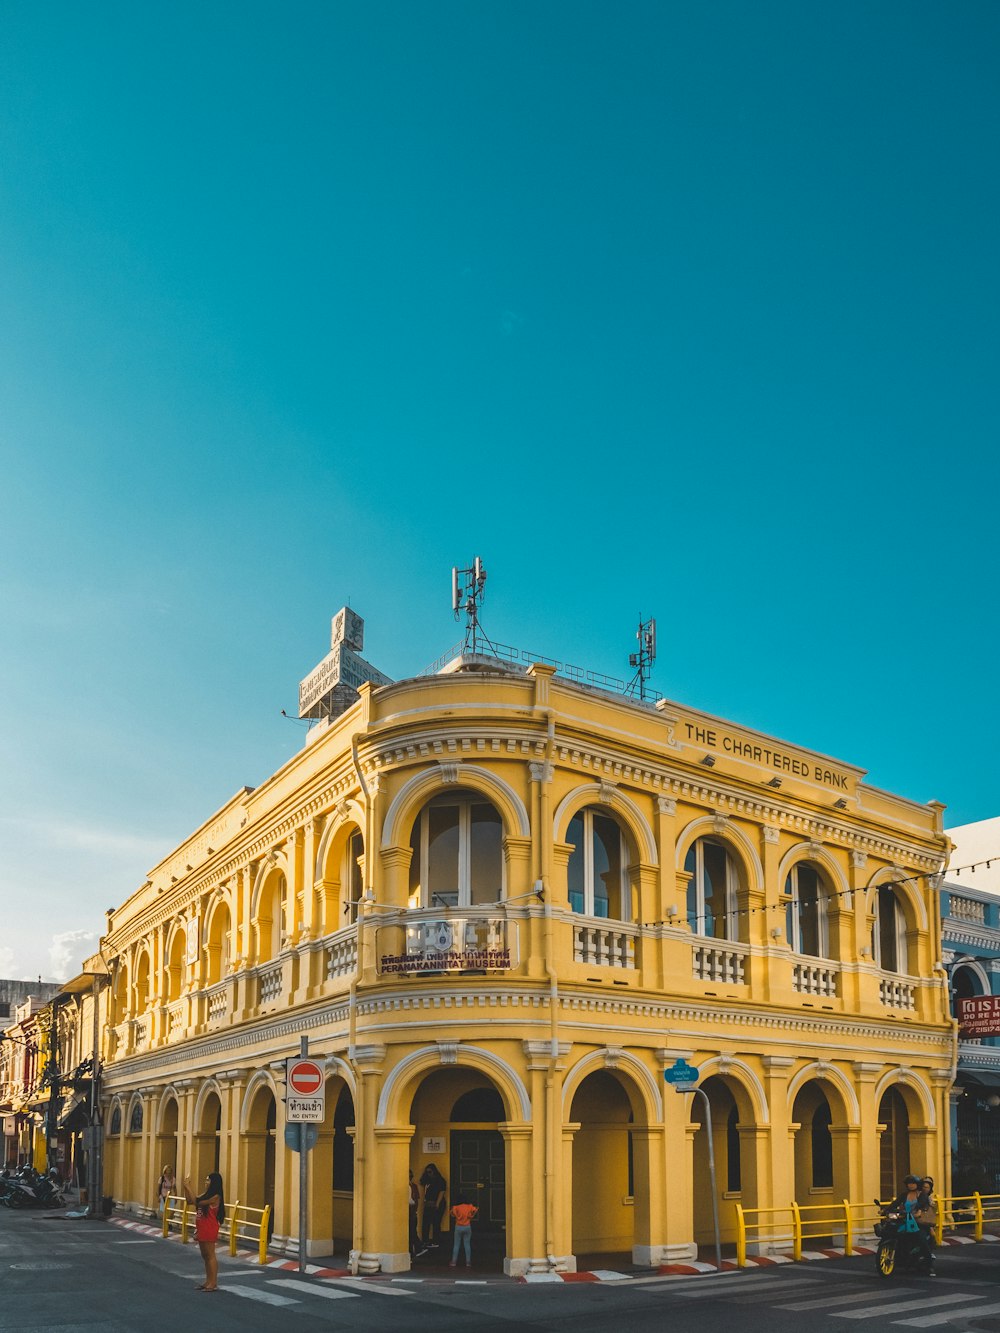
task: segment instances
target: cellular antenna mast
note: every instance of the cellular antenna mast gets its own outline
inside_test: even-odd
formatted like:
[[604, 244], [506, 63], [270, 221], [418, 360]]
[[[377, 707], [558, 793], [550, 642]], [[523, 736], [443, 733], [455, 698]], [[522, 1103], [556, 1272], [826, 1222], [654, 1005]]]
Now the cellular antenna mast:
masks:
[[469, 568], [452, 568], [452, 603], [455, 620], [459, 619], [464, 610], [466, 617], [466, 625], [463, 654], [476, 655], [480, 644], [493, 649], [493, 645], [481, 628], [479, 619], [481, 606], [484, 596], [487, 574], [480, 557], [476, 556]]
[[634, 695], [637, 686], [640, 700], [645, 700], [647, 696], [647, 681], [656, 657], [656, 621], [652, 618], [644, 622], [641, 617], [636, 636], [640, 646], [637, 653], [630, 654], [629, 659], [630, 666], [636, 669], [636, 673], [629, 685], [628, 691]]

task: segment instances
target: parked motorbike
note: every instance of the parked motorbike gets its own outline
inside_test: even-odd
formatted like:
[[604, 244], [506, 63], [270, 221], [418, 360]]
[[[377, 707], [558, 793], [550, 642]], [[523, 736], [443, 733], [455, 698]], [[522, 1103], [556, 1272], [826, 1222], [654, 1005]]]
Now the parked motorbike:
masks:
[[40, 1174], [30, 1166], [25, 1166], [14, 1174], [0, 1180], [0, 1204], [12, 1208], [37, 1207], [60, 1207], [65, 1205], [65, 1199], [57, 1173]]
[[874, 1228], [878, 1243], [876, 1253], [876, 1269], [881, 1278], [890, 1278], [899, 1270], [927, 1276], [931, 1274], [933, 1263], [924, 1235], [919, 1231], [909, 1231], [905, 1229], [906, 1217], [904, 1213], [892, 1210], [891, 1206], [883, 1207], [877, 1199], [876, 1204], [880, 1211], [880, 1220]]

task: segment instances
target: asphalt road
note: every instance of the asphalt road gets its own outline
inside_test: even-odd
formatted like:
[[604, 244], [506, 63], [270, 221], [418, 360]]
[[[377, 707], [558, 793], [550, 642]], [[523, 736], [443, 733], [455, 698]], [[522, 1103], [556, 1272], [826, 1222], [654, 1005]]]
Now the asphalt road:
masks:
[[885, 1282], [876, 1275], [871, 1257], [824, 1261], [698, 1278], [639, 1277], [617, 1281], [525, 1284], [497, 1278], [325, 1280], [221, 1257], [219, 1294], [195, 1291], [203, 1273], [197, 1247], [163, 1240], [104, 1221], [71, 1221], [59, 1216], [0, 1209], [0, 1329], [31, 1333], [77, 1333], [99, 1327], [106, 1333], [168, 1333], [175, 1328], [205, 1325], [217, 1333], [321, 1327], [336, 1330], [404, 1330], [408, 1333], [514, 1333], [605, 1333], [625, 1326], [629, 1333], [733, 1333], [800, 1333], [805, 1326], [815, 1333], [882, 1333], [882, 1329], [940, 1329], [954, 1333], [1000, 1333], [1000, 1246], [986, 1244], [942, 1249], [935, 1280], [904, 1276]]

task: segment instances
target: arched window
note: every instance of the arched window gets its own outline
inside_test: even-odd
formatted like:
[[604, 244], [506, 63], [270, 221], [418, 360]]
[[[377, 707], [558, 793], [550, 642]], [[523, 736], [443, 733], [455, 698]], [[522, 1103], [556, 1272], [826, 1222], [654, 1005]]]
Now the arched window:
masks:
[[168, 1003], [177, 1000], [182, 995], [185, 971], [185, 960], [186, 938], [183, 927], [177, 927], [174, 932], [169, 949], [168, 959], [165, 971], [165, 995]]
[[801, 954], [825, 958], [829, 957], [828, 896], [825, 884], [814, 866], [805, 861], [792, 866], [785, 883], [786, 910], [786, 936], [793, 950]]
[[361, 832], [356, 829], [347, 839], [341, 873], [342, 892], [344, 899], [344, 920], [353, 922], [357, 919], [358, 905], [362, 896], [363, 888], [360, 860], [364, 853], [364, 842]]
[[122, 1113], [120, 1104], [116, 1104], [112, 1111], [109, 1128], [109, 1136], [117, 1136], [121, 1134], [122, 1120]]
[[283, 946], [286, 927], [285, 922], [286, 882], [284, 873], [279, 871], [270, 875], [261, 890], [257, 911], [258, 962], [266, 962], [279, 957]]
[[225, 978], [228, 972], [230, 955], [230, 912], [227, 903], [219, 903], [211, 918], [207, 950], [208, 954], [207, 984], [214, 984]]
[[136, 971], [135, 993], [136, 1013], [141, 1014], [145, 1012], [150, 1002], [150, 971], [148, 954], [144, 951], [140, 956], [139, 962]]
[[689, 876], [687, 892], [687, 921], [693, 933], [704, 936], [729, 939], [736, 939], [736, 900], [738, 883], [735, 862], [724, 845], [711, 839], [701, 838], [692, 845], [685, 860], [685, 869]]
[[409, 898], [410, 907], [463, 907], [498, 902], [504, 895], [503, 824], [498, 810], [482, 796], [469, 792], [458, 791], [434, 798], [420, 812], [412, 829]]
[[907, 949], [904, 913], [894, 888], [889, 884], [879, 886], [877, 893], [877, 913], [873, 936], [874, 953], [878, 965], [885, 971], [903, 973], [907, 972]]
[[587, 807], [573, 816], [568, 827], [567, 840], [572, 846], [568, 867], [569, 902], [572, 911], [595, 917], [627, 921], [630, 897], [627, 875], [628, 853], [624, 833], [614, 818], [597, 808]]
[[951, 973], [952, 1012], [955, 1017], [959, 1016], [959, 1000], [972, 998], [983, 993], [982, 987], [976, 974], [968, 967], [958, 966]]
[[141, 1134], [143, 1127], [143, 1107], [141, 1101], [136, 1101], [133, 1106], [130, 1114], [129, 1129], [129, 1134]]

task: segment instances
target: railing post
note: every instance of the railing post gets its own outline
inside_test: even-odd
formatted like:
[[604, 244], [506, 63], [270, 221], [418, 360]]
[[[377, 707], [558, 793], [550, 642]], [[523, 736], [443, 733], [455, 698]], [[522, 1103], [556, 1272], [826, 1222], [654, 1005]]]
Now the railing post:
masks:
[[845, 1257], [853, 1254], [853, 1226], [851, 1206], [847, 1198], [843, 1202], [844, 1214], [845, 1236], [845, 1245], [844, 1249]]
[[189, 1206], [186, 1197], [182, 1206], [181, 1226], [181, 1240], [183, 1244], [188, 1244], [188, 1210]]
[[975, 1236], [975, 1240], [980, 1243], [983, 1239], [984, 1221], [984, 1214], [981, 1194], [977, 1191], [973, 1195], [976, 1213]]
[[945, 1207], [948, 1202], [952, 1202], [952, 1218], [954, 1213], [954, 1200], [941, 1199], [938, 1204], [935, 1228], [935, 1243], [938, 1248], [943, 1244], [943, 1238]]
[[230, 1212], [230, 1221], [229, 1252], [231, 1257], [235, 1257], [237, 1252], [237, 1236], [238, 1212], [240, 1205], [238, 1200]]
[[267, 1260], [267, 1247], [269, 1223], [271, 1209], [271, 1205], [266, 1205], [263, 1211], [260, 1225], [259, 1246], [259, 1264], [264, 1265]]
[[737, 1231], [737, 1240], [736, 1253], [737, 1265], [740, 1269], [746, 1266], [746, 1225], [743, 1207], [740, 1203], [736, 1203]]
[[170, 1200], [168, 1196], [164, 1201], [164, 1205], [162, 1229], [162, 1234], [164, 1238], [168, 1238], [169, 1232]]
[[802, 1256], [802, 1227], [800, 1210], [797, 1202], [792, 1201], [793, 1227], [793, 1260], [800, 1261]]

